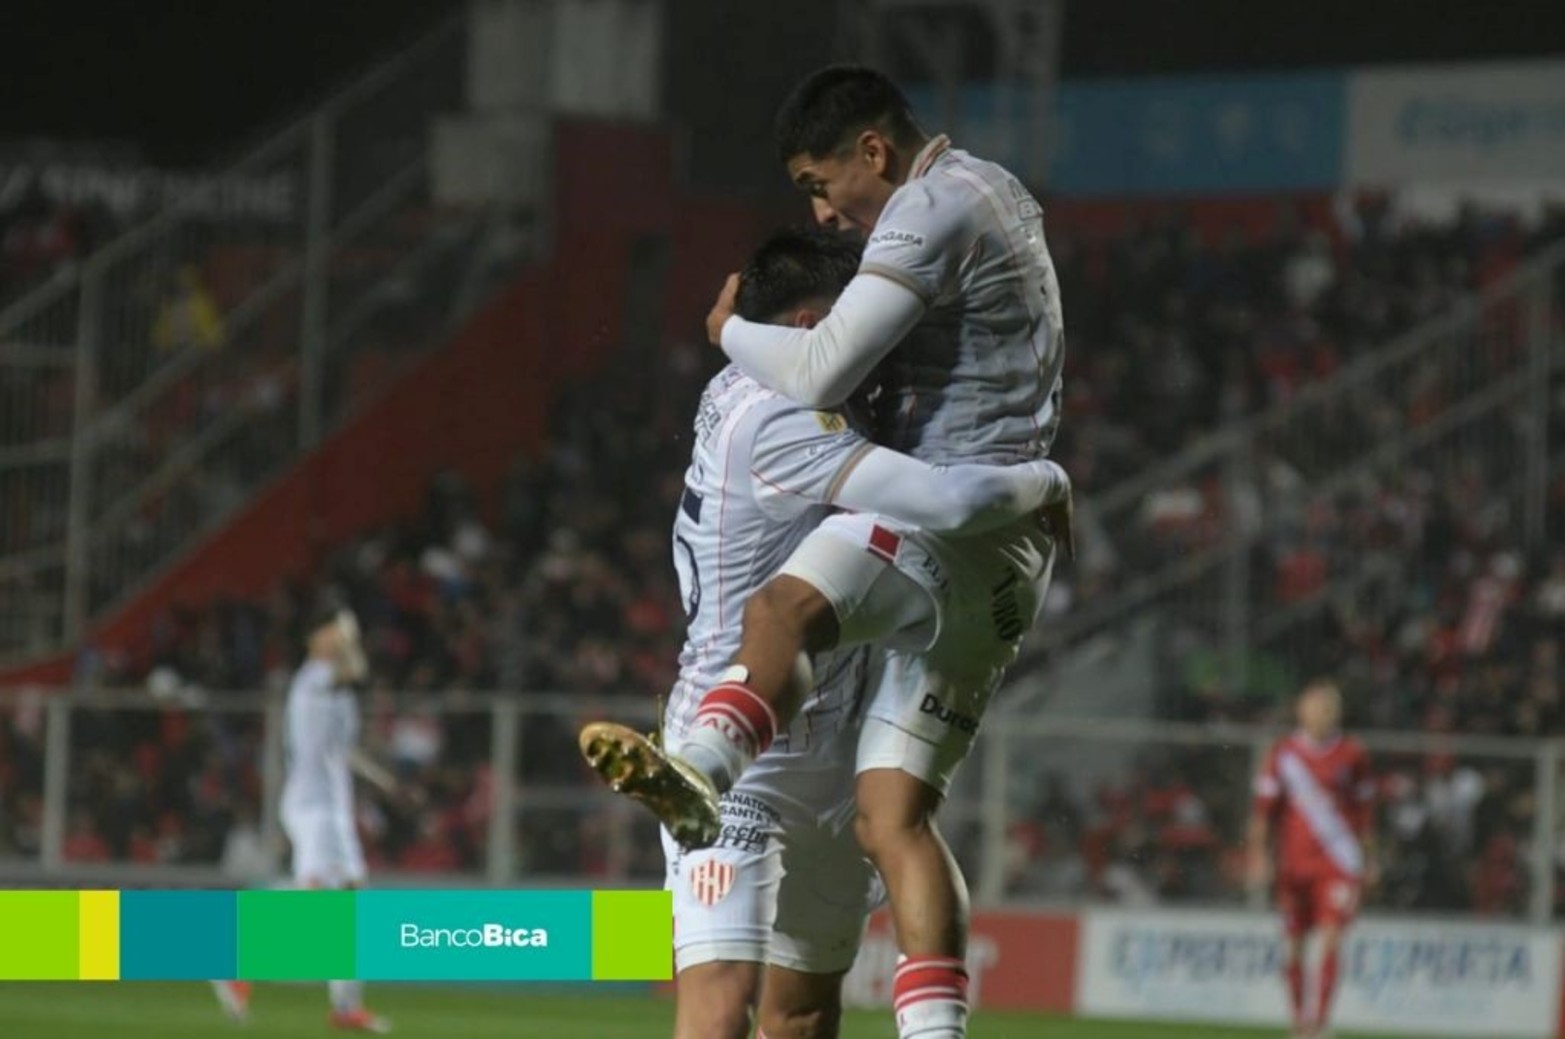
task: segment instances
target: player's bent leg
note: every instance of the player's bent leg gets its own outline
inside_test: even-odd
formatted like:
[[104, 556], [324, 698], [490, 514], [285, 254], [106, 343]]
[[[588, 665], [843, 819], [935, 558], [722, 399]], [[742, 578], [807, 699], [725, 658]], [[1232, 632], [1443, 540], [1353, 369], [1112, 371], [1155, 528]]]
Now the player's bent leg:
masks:
[[[804, 541], [776, 578], [756, 594], [760, 601], [747, 616], [739, 662], [703, 698], [690, 733], [679, 747], [665, 750], [625, 725], [598, 721], [583, 728], [579, 745], [588, 762], [618, 791], [644, 804], [685, 848], [707, 848], [717, 837], [717, 799], [766, 748], [786, 721], [772, 706], [790, 690], [807, 689], [812, 683], [807, 653], [896, 637], [921, 648], [929, 644], [938, 625], [937, 608], [929, 592], [888, 563], [889, 556], [865, 549], [874, 529], [872, 516], [835, 516]], [[760, 691], [744, 660], [760, 666]], [[869, 523], [868, 533], [854, 528]]]
[[674, 1039], [750, 1039], [752, 1012], [758, 1001], [761, 987], [761, 966], [760, 962], [710, 961], [684, 968], [676, 975], [676, 1007]]
[[813, 653], [888, 640], [920, 650], [929, 645], [938, 629], [938, 608], [930, 592], [900, 569], [896, 548], [903, 544], [901, 536], [889, 533], [873, 516], [847, 515], [831, 517], [801, 544], [781, 569], [747, 604], [741, 647], [731, 672], [703, 698], [694, 728], [678, 753], [700, 769], [721, 791], [764, 751], [779, 728], [788, 724], [810, 679], [802, 667]]
[[842, 971], [826, 974], [805, 972], [773, 964], [767, 966], [760, 1003], [758, 1039], [836, 1039], [840, 1031], [842, 1012], [842, 982], [846, 972]]
[[704, 695], [696, 713], [692, 729], [676, 753], [723, 791], [732, 787], [745, 769], [769, 747], [778, 732], [788, 725], [814, 681], [809, 657], [836, 647], [839, 631], [832, 602], [810, 582], [782, 573], [757, 590], [745, 604], [741, 646], [721, 681]]

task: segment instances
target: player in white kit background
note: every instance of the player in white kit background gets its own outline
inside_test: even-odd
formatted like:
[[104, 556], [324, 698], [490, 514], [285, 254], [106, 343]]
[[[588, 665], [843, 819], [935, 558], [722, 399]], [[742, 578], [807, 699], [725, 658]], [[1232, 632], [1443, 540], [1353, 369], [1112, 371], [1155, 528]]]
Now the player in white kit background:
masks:
[[[356, 617], [335, 595], [327, 594], [308, 617], [308, 655], [292, 680], [287, 696], [284, 720], [285, 781], [280, 806], [281, 823], [292, 848], [292, 880], [298, 888], [355, 888], [363, 884], [367, 872], [355, 822], [353, 777], [356, 773], [391, 795], [404, 796], [397, 781], [358, 749], [361, 728], [358, 692], [368, 674]], [[391, 1031], [389, 1022], [365, 1009], [361, 981], [329, 981], [329, 1025], [340, 1030], [382, 1034]], [[246, 982], [214, 982], [225, 1009], [239, 1020], [247, 1016], [250, 988]]]
[[[864, 923], [881, 892], [851, 830], [857, 722], [870, 654], [861, 649], [819, 657], [814, 663], [815, 682], [794, 719], [719, 802], [719, 834], [709, 847], [687, 852], [665, 828], [668, 886], [674, 891], [677, 981], [676, 1039], [747, 1039], [758, 999], [762, 1035], [827, 1038], [838, 1034], [841, 980], [855, 958]], [[856, 431], [844, 412], [806, 409], [764, 388], [731, 365], [711, 380], [697, 408], [693, 454], [674, 527], [673, 552], [687, 611], [688, 637], [660, 737], [668, 745], [686, 738], [707, 690], [719, 679], [739, 644], [744, 603], [834, 507], [883, 511], [912, 524], [962, 535], [1005, 526], [1068, 493], [1068, 480], [1054, 463], [938, 468], [875, 446]], [[857, 269], [860, 249], [839, 235], [791, 232], [778, 235], [761, 247], [743, 272], [736, 305], [755, 320], [808, 328], [824, 316]], [[582, 749], [614, 779], [627, 762], [594, 758], [605, 749], [586, 737]]]
[[[626, 789], [699, 845], [715, 838], [711, 807], [792, 719], [803, 695], [798, 659], [839, 647], [882, 640], [893, 649], [867, 711], [857, 755], [857, 836], [888, 887], [902, 962], [893, 986], [901, 1039], [955, 1039], [966, 1032], [966, 887], [933, 819], [954, 771], [970, 748], [988, 701], [1041, 609], [1058, 544], [1070, 550], [1068, 498], [1043, 527], [1028, 519], [964, 541], [874, 515], [836, 516], [824, 522], [747, 605], [735, 668], [704, 697], [688, 739], [647, 771], [672, 778], [648, 797]], [[1010, 466], [1046, 456], [1058, 425], [1064, 348], [1062, 306], [1037, 202], [1010, 173], [923, 133], [895, 84], [874, 70], [839, 66], [808, 77], [782, 107], [776, 128], [779, 151], [795, 184], [810, 195], [818, 222], [869, 236], [860, 270], [824, 321], [806, 330], [747, 322], [733, 313], [738, 281], [731, 277], [709, 319], [709, 333], [740, 369], [760, 383], [814, 408], [840, 404], [878, 365], [883, 389], [876, 430], [878, 441], [938, 466], [973, 460]]]

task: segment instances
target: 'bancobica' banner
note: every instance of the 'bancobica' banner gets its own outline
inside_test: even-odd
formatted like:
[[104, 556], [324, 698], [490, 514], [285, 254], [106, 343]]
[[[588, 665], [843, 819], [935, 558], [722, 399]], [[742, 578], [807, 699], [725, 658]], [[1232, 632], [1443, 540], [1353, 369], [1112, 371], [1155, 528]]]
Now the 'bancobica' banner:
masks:
[[[1345, 947], [1335, 1021], [1341, 1028], [1457, 1036], [1552, 1037], [1559, 1011], [1560, 955], [1558, 934], [1545, 929], [1495, 924], [1429, 923], [1366, 919], [1354, 926]], [[1076, 1006], [1081, 1015], [1285, 1026], [1288, 1019], [1282, 976], [1282, 940], [1276, 921], [1257, 914], [1095, 910], [1083, 915]]]

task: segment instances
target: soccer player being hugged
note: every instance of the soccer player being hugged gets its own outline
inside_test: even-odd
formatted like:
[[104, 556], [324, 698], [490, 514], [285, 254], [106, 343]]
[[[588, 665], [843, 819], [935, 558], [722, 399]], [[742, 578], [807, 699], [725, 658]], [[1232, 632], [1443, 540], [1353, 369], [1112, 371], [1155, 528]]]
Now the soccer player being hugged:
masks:
[[[355, 823], [353, 773], [398, 799], [408, 796], [397, 780], [358, 749], [360, 727], [359, 690], [363, 687], [368, 671], [356, 617], [337, 594], [325, 593], [308, 618], [307, 657], [291, 682], [285, 710], [285, 782], [281, 800], [281, 822], [292, 847], [292, 873], [295, 887], [349, 889], [361, 886], [367, 873]], [[364, 1008], [362, 983], [354, 980], [329, 981], [330, 1025], [339, 1030], [382, 1034], [390, 1032], [390, 1022]], [[248, 1018], [249, 983], [221, 980], [213, 983], [224, 1009], [237, 1020]]]
[[[1287, 939], [1285, 974], [1296, 1036], [1302, 1039], [1324, 1039], [1337, 982], [1342, 938], [1357, 913], [1364, 887], [1375, 880], [1372, 821], [1374, 785], [1367, 753], [1361, 743], [1341, 732], [1341, 693], [1334, 681], [1318, 678], [1305, 686], [1297, 700], [1298, 729], [1273, 745], [1255, 782], [1255, 798], [1248, 839], [1250, 883], [1263, 890], [1272, 880]], [[1320, 967], [1315, 986], [1307, 985], [1306, 942], [1315, 930], [1320, 932]]]

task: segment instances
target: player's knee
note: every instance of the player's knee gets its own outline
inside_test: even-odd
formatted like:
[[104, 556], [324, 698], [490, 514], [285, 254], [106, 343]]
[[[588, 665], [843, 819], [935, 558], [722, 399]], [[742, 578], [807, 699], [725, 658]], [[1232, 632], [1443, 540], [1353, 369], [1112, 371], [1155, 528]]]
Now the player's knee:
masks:
[[804, 650], [813, 653], [832, 648], [836, 643], [838, 631], [834, 608], [824, 595], [808, 582], [782, 574], [768, 582], [749, 599], [744, 609], [744, 626], [746, 630], [784, 630], [792, 633]]
[[840, 1002], [823, 1002], [789, 1007], [766, 1007], [761, 1015], [760, 1028], [766, 1039], [835, 1039], [839, 1035], [842, 1013]]
[[933, 820], [927, 815], [917, 812], [908, 812], [877, 806], [868, 806], [860, 804], [855, 817], [855, 835], [861, 849], [877, 867], [933, 837]]
[[914, 853], [920, 848], [933, 848], [939, 846], [940, 838], [935, 827], [935, 815], [942, 799], [934, 789], [908, 773], [895, 769], [874, 769], [859, 775], [856, 794], [855, 835], [861, 849], [879, 868], [903, 855]]
[[746, 963], [715, 962], [699, 965], [681, 973], [676, 981], [677, 999], [675, 1039], [749, 1039], [752, 1022], [752, 1010], [757, 1000], [758, 972], [754, 965]]

